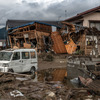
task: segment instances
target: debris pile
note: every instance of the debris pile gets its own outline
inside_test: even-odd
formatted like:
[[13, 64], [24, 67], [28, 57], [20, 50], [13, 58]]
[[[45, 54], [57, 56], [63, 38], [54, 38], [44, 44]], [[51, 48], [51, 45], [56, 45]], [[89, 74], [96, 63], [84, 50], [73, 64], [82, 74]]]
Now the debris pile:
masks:
[[[68, 87], [67, 85], [63, 85], [60, 81], [51, 81], [37, 82], [33, 82], [33, 80], [27, 78], [27, 80], [19, 80], [18, 78], [19, 76], [22, 77], [22, 76], [16, 74], [17, 75], [10, 73], [1, 73], [0, 76], [0, 100], [88, 100], [86, 99], [96, 100], [100, 99], [100, 96], [96, 95], [95, 96], [90, 94], [89, 90], [86, 88], [76, 88]], [[23, 78], [25, 78], [24, 76]]]
[[[75, 55], [73, 56], [67, 56], [67, 68], [68, 78], [75, 78], [79, 76], [86, 77], [84, 78], [95, 76], [93, 75], [100, 76], [100, 66], [98, 62], [100, 62], [100, 57], [96, 57], [86, 56], [82, 56], [76, 55], [78, 56]], [[97, 64], [99, 65], [96, 65]]]

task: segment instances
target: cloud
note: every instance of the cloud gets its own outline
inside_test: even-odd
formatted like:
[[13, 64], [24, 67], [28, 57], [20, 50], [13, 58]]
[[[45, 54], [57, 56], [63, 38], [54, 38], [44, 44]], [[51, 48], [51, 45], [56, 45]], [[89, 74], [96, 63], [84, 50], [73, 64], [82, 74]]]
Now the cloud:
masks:
[[6, 23], [7, 18], [8, 19], [12, 19], [29, 20], [63, 20], [69, 17], [76, 15], [78, 13], [80, 13], [86, 10], [90, 9], [94, 7], [99, 6], [100, 2], [100, 0], [4, 0], [0, 0], [0, 23]]

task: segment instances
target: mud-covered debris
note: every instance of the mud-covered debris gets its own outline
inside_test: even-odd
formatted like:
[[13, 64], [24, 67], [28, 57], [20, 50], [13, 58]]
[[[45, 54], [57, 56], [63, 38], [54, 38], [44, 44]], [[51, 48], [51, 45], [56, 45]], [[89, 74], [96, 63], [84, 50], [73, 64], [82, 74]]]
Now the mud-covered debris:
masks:
[[[62, 82], [58, 81], [46, 81], [46, 80], [42, 82], [39, 81], [35, 82], [34, 83], [32, 79], [27, 80], [23, 80], [21, 81], [16, 79], [16, 77], [20, 77], [16, 75], [14, 75], [4, 74], [1, 78], [0, 76], [0, 80], [4, 80], [5, 79], [9, 76], [11, 77], [8, 77], [12, 79], [12, 81], [6, 82], [5, 82], [2, 84], [0, 84], [0, 91], [1, 89], [0, 94], [1, 94], [0, 97], [1, 97], [0, 100], [84, 100], [88, 97], [92, 95], [94, 100], [98, 99], [99, 97], [100, 99], [100, 96], [99, 95], [95, 95], [95, 96], [91, 94], [92, 93], [88, 90], [90, 89], [84, 88], [73, 88], [68, 86], [68, 84], [64, 85]], [[19, 91], [20, 93], [15, 94], [11, 92], [15, 92], [13, 91], [18, 90], [17, 92]], [[23, 96], [18, 95], [21, 93]], [[13, 96], [11, 95], [12, 93], [13, 95]]]

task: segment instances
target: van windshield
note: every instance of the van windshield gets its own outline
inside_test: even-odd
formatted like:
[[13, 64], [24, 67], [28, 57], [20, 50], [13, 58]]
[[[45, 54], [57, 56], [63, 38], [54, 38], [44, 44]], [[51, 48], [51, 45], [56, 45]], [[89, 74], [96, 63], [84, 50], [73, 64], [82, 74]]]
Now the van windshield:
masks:
[[0, 52], [0, 60], [3, 60], [10, 61], [12, 54], [12, 52]]

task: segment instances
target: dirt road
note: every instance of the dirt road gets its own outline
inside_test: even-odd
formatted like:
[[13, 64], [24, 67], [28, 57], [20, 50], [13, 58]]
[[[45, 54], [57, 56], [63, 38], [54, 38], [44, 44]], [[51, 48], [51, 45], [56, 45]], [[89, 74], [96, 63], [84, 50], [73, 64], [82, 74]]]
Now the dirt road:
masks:
[[67, 61], [65, 55], [61, 55], [63, 56], [54, 56], [54, 60], [52, 61], [43, 61], [43, 60], [39, 58], [38, 61], [39, 62], [38, 65], [38, 70], [46, 69], [51, 68], [66, 68], [67, 63], [66, 65]]

